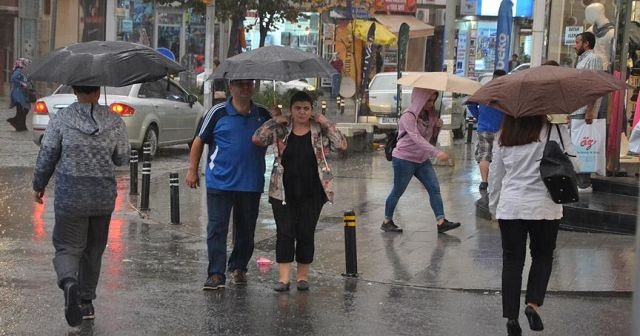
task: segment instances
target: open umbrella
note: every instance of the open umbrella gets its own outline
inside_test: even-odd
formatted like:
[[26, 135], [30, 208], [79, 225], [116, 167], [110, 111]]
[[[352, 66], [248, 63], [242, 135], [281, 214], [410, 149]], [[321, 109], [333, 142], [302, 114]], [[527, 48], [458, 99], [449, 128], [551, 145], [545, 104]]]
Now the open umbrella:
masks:
[[420, 73], [404, 74], [397, 82], [397, 84], [408, 86], [435, 90], [440, 91], [470, 95], [474, 93], [483, 86], [480, 83], [474, 80], [444, 72], [424, 72]]
[[162, 78], [171, 73], [177, 73], [185, 70], [182, 66], [151, 48], [142, 45], [121, 41], [93, 41], [74, 44], [56, 50], [50, 53], [30, 66], [27, 72], [29, 79], [54, 82], [70, 85], [97, 86], [107, 86], [118, 87], [132, 84], [157, 80]]
[[496, 78], [484, 86], [471, 96], [467, 101], [493, 107], [511, 116], [518, 117], [551, 114], [569, 114], [584, 106], [591, 104], [604, 95], [611, 92], [628, 88], [624, 81], [616, 79], [611, 75], [603, 71], [598, 71], [551, 66], [540, 66], [512, 74]]
[[371, 25], [375, 23], [375, 28], [374, 43], [384, 45], [395, 45], [397, 42], [397, 36], [386, 28], [385, 26], [375, 21], [358, 19], [353, 20], [355, 25], [354, 30], [354, 34], [358, 39], [366, 41], [368, 40], [368, 32]]
[[225, 78], [230, 80], [243, 79], [255, 79], [288, 81], [311, 77], [331, 77], [338, 72], [325, 60], [321, 57], [317, 55], [292, 48], [279, 46], [266, 46], [237, 55], [224, 60], [209, 78], [211, 80], [218, 78]]

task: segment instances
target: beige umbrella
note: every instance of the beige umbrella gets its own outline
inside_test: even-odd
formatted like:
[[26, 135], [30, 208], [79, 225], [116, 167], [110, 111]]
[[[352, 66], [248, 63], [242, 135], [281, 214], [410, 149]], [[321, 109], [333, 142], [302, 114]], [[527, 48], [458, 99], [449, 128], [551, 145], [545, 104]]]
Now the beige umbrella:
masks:
[[617, 90], [622, 90], [628, 87], [626, 83], [603, 71], [598, 71], [551, 66], [540, 66], [509, 75], [496, 78], [484, 86], [468, 99], [468, 101], [493, 107], [511, 116], [518, 117], [551, 114], [569, 114], [584, 106], [591, 104], [604, 95]]
[[481, 88], [482, 84], [474, 80], [444, 72], [424, 72], [422, 73], [415, 73], [403, 75], [397, 82], [397, 84], [408, 86], [435, 90], [447, 92], [471, 95]]

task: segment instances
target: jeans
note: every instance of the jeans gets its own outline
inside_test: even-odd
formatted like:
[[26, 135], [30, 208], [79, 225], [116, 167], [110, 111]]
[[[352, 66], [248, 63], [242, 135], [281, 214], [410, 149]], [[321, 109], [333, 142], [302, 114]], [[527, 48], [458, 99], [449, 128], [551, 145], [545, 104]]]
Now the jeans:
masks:
[[101, 267], [102, 256], [107, 243], [111, 215], [99, 216], [78, 216], [57, 211], [55, 215], [55, 222], [52, 239], [55, 250], [53, 261], [58, 280], [58, 286], [62, 288], [62, 281], [69, 277], [79, 282], [80, 289], [80, 298], [86, 300], [92, 300], [96, 298], [96, 288], [98, 283]]
[[341, 74], [336, 74], [332, 76], [331, 97], [332, 99], [337, 97], [339, 95], [341, 83]]
[[420, 163], [416, 163], [409, 161], [400, 159], [393, 157], [392, 163], [394, 174], [394, 181], [393, 188], [386, 200], [385, 207], [385, 219], [392, 219], [395, 209], [400, 198], [405, 191], [410, 181], [413, 176], [417, 177], [426, 189], [429, 195], [430, 204], [437, 220], [445, 218], [443, 202], [440, 191], [439, 183], [434, 169], [430, 160]]
[[233, 208], [234, 235], [233, 240], [233, 249], [228, 262], [228, 268], [230, 272], [237, 270], [247, 271], [247, 265], [252, 255], [254, 248], [254, 236], [260, 201], [261, 192], [241, 192], [207, 189], [207, 206], [208, 214], [207, 237], [207, 246], [209, 262], [208, 269], [208, 276], [219, 275], [226, 281], [225, 270], [227, 259], [227, 238], [231, 213]]
[[559, 226], [559, 220], [499, 220], [503, 252], [502, 289], [503, 317], [510, 319], [517, 319], [519, 314], [520, 297], [522, 281], [522, 273], [526, 256], [527, 234], [530, 238], [530, 247], [532, 261], [528, 277], [525, 303], [532, 303], [542, 306], [546, 292], [552, 268], [553, 258]]

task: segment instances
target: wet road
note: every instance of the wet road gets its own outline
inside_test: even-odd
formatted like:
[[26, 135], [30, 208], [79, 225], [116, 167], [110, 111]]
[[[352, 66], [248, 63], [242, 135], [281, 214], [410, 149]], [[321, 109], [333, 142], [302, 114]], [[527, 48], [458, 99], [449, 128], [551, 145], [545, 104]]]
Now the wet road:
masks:
[[[37, 150], [26, 133], [17, 134], [0, 124], [0, 261], [0, 335], [338, 335], [347, 333], [381, 335], [504, 335], [504, 321], [501, 317], [500, 284], [501, 252], [498, 225], [475, 217], [473, 203], [477, 196], [477, 168], [471, 160], [472, 148], [462, 144], [455, 146], [456, 167], [437, 167], [448, 218], [463, 222], [463, 227], [446, 235], [437, 235], [433, 215], [427, 203], [425, 191], [414, 180], [401, 200], [396, 213], [396, 222], [406, 230], [402, 235], [380, 233], [378, 228], [383, 214], [383, 204], [391, 185], [390, 166], [381, 153], [354, 156], [336, 163], [336, 203], [325, 207], [318, 228], [310, 292], [277, 294], [271, 290], [277, 275], [276, 268], [259, 269], [254, 260], [259, 257], [274, 258], [275, 230], [270, 208], [264, 196], [256, 236], [256, 248], [249, 272], [249, 286], [238, 288], [231, 285], [219, 292], [202, 292], [206, 269], [204, 197], [201, 190], [190, 190], [181, 185], [182, 225], [169, 225], [167, 172], [176, 170], [184, 177], [187, 153], [186, 146], [165, 149], [153, 164], [151, 211], [142, 219], [131, 206], [139, 203], [136, 197], [128, 198], [126, 168], [119, 175], [119, 196], [110, 231], [96, 307], [97, 320], [84, 323], [81, 328], [68, 328], [62, 313], [63, 294], [56, 286], [52, 263], [53, 199], [47, 197], [45, 205], [33, 204], [30, 191], [31, 167]], [[629, 333], [631, 314], [631, 279], [635, 255], [632, 236], [560, 232], [548, 298], [542, 310], [547, 332], [534, 333], [525, 328], [525, 335], [623, 335]], [[352, 208], [357, 212], [359, 280], [344, 279], [340, 275], [344, 270], [342, 211]], [[13, 154], [11, 148], [24, 148], [23, 153]]]

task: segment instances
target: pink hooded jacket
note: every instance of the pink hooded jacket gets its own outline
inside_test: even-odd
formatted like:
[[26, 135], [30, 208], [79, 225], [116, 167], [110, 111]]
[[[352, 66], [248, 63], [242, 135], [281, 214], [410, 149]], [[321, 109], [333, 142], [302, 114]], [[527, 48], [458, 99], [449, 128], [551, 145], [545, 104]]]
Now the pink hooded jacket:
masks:
[[428, 141], [433, 137], [437, 137], [440, 129], [434, 126], [438, 118], [434, 109], [428, 112], [428, 123], [421, 120], [419, 116], [424, 106], [430, 97], [438, 92], [430, 89], [414, 88], [412, 92], [410, 105], [400, 117], [398, 128], [398, 140], [396, 148], [392, 152], [393, 157], [417, 163], [422, 163], [438, 154], [441, 151]]

